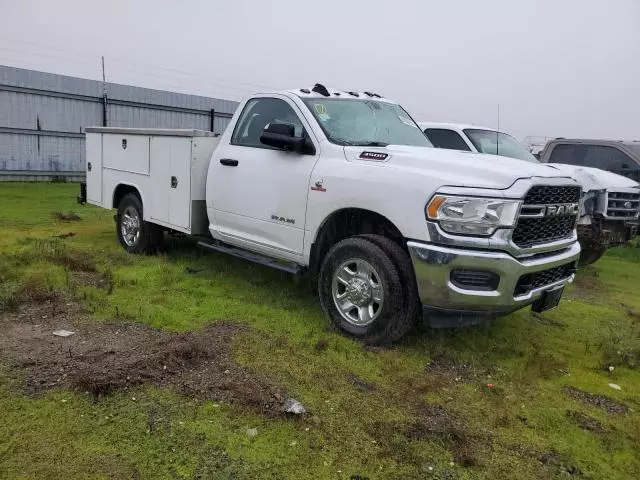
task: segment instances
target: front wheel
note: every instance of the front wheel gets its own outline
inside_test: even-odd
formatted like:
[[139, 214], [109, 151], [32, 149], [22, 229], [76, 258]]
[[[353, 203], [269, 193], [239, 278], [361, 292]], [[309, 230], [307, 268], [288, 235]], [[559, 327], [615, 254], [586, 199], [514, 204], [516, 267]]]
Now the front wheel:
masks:
[[407, 311], [401, 278], [396, 266], [387, 253], [372, 241], [362, 237], [350, 237], [336, 244], [327, 254], [322, 263], [318, 284], [320, 301], [324, 312], [336, 327], [347, 334], [373, 344], [389, 344], [401, 338], [413, 325], [413, 316]]
[[161, 245], [162, 237], [162, 232], [158, 226], [150, 223], [143, 220], [143, 209], [142, 204], [138, 196], [134, 194], [127, 194], [121, 201], [118, 207], [118, 211], [116, 221], [118, 239], [124, 249], [131, 253], [155, 253]]
[[604, 254], [606, 252], [606, 248], [602, 246], [593, 246], [585, 248], [581, 251], [580, 257], [578, 262], [578, 266], [583, 267], [590, 265], [594, 263], [600, 259]]

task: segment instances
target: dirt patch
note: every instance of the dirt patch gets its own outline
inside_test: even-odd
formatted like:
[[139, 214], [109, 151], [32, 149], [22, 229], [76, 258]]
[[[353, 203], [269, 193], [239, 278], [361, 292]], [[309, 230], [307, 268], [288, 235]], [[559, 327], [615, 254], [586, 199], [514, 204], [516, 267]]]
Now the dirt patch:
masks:
[[329, 343], [327, 339], [321, 339], [316, 342], [314, 346], [314, 350], [317, 352], [322, 352], [328, 349], [329, 345]]
[[13, 292], [0, 302], [0, 312], [16, 312], [22, 306], [32, 304], [38, 305], [45, 303], [52, 303], [57, 304], [61, 297], [60, 293], [53, 290], [46, 285], [39, 279], [33, 278], [28, 280], [21, 285]]
[[[37, 394], [50, 388], [63, 387], [89, 393], [97, 397], [122, 389], [126, 389], [147, 383], [162, 387], [169, 387], [183, 394], [206, 400], [225, 401], [249, 406], [264, 413], [277, 414], [285, 398], [283, 390], [237, 365], [232, 358], [231, 345], [233, 336], [245, 328], [234, 324], [221, 323], [210, 326], [201, 331], [186, 333], [171, 333], [132, 323], [102, 324], [85, 324], [77, 307], [70, 303], [47, 302], [39, 305], [31, 305], [16, 312], [0, 315], [0, 325], [4, 332], [0, 339], [0, 360], [23, 371], [25, 375], [25, 391], [30, 394]], [[73, 336], [62, 338], [51, 335], [55, 329], [66, 329], [76, 332]]]
[[585, 478], [581, 471], [569, 458], [554, 451], [542, 453], [538, 458], [540, 463], [555, 471], [554, 474], [565, 476], [575, 476], [579, 478]]
[[53, 238], [65, 239], [74, 237], [76, 234], [73, 232], [69, 232], [67, 233], [58, 235], [54, 235]]
[[347, 375], [347, 381], [355, 387], [360, 390], [366, 392], [372, 392], [376, 390], [376, 385], [372, 383], [369, 383], [361, 379], [354, 374], [351, 373]]
[[581, 268], [578, 272], [574, 280], [573, 287], [566, 294], [567, 299], [574, 299], [590, 303], [598, 303], [607, 290], [605, 286], [599, 278], [597, 270]]
[[566, 329], [568, 325], [561, 321], [556, 320], [539, 313], [531, 312], [531, 316], [538, 322], [544, 325], [557, 328], [562, 330]]
[[565, 386], [563, 392], [575, 399], [587, 405], [594, 406], [612, 414], [625, 414], [629, 411], [628, 407], [615, 401], [607, 396], [595, 394], [583, 391], [573, 387]]
[[438, 354], [426, 365], [425, 369], [426, 373], [437, 377], [446, 383], [457, 382], [470, 382], [475, 380], [480, 377], [484, 377], [493, 373], [487, 370], [480, 370], [469, 364], [461, 363], [444, 354]]
[[441, 441], [448, 445], [456, 462], [464, 466], [478, 465], [480, 462], [478, 450], [483, 439], [473, 437], [466, 431], [461, 420], [441, 406], [426, 406], [418, 413], [418, 419], [412, 423], [386, 422], [375, 422], [369, 430], [369, 432], [383, 448], [383, 453], [394, 458], [399, 461], [414, 461], [403, 444], [395, 440], [393, 436], [400, 435], [409, 440], [436, 440]]
[[94, 272], [73, 271], [70, 276], [70, 286], [73, 288], [88, 286], [95, 288], [106, 290], [109, 295], [113, 292], [114, 285], [113, 275], [110, 270], [102, 273]]
[[573, 423], [585, 430], [591, 431], [597, 433], [604, 433], [605, 429], [599, 421], [581, 412], [577, 411], [573, 411], [569, 410], [566, 413], [568, 419]]
[[69, 222], [76, 222], [81, 220], [80, 216], [72, 212], [65, 213], [61, 212], [54, 212], [54, 216], [58, 221]]

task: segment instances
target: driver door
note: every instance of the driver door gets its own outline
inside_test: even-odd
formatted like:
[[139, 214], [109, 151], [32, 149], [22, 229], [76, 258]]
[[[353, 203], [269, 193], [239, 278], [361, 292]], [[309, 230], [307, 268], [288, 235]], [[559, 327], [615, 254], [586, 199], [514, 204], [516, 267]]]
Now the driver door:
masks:
[[280, 122], [294, 125], [296, 137], [304, 135], [311, 130], [295, 105], [282, 98], [258, 97], [247, 102], [227, 143], [219, 145], [214, 154], [209, 174], [215, 176], [209, 183], [212, 187], [213, 227], [222, 241], [249, 249], [296, 261], [302, 256], [306, 215], [306, 207], [310, 178], [318, 154], [308, 155], [280, 149], [261, 144], [260, 137], [266, 125]]

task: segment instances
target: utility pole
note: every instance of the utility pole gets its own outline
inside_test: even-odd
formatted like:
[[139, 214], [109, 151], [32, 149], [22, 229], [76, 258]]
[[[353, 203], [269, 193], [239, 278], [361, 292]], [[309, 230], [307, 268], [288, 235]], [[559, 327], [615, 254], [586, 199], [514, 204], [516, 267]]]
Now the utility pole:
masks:
[[500, 121], [500, 105], [498, 102], [497, 109], [497, 120], [496, 139], [496, 155], [499, 155], [499, 141]]
[[104, 56], [101, 57], [102, 67], [102, 73], [103, 91], [103, 95], [102, 99], [103, 103], [103, 126], [108, 126], [108, 120], [107, 122], [108, 117], [107, 104], [107, 93], [106, 82], [105, 69]]

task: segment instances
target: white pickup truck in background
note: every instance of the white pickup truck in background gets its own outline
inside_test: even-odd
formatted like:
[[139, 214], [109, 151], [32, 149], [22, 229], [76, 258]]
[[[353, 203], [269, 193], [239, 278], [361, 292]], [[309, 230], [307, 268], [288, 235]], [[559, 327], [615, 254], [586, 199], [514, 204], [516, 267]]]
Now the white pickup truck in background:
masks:
[[123, 247], [132, 253], [156, 251], [165, 232], [179, 232], [200, 237], [200, 245], [294, 273], [310, 272], [318, 280], [318, 293], [324, 313], [342, 332], [381, 345], [401, 338], [422, 315], [431, 326], [456, 326], [477, 322], [531, 305], [538, 312], [558, 305], [564, 285], [573, 280], [580, 250], [575, 229], [582, 189], [570, 175], [550, 166], [492, 156], [483, 161], [464, 153], [433, 148], [414, 120], [401, 106], [374, 93], [330, 90], [319, 84], [314, 87], [256, 95], [242, 102], [225, 132], [220, 136], [200, 131], [87, 128], [87, 169], [86, 200], [93, 205], [117, 210], [117, 235]]
[[[627, 243], [637, 234], [640, 214], [640, 184], [621, 175], [595, 168], [572, 165], [549, 163], [549, 165], [574, 178], [582, 185], [584, 193], [578, 224], [578, 237], [581, 247], [580, 265], [585, 266], [593, 263], [602, 257], [607, 248]], [[432, 143], [439, 148], [496, 155], [537, 163], [542, 163], [513, 137], [505, 133], [489, 128], [471, 125], [448, 123], [418, 122], [421, 128]]]

